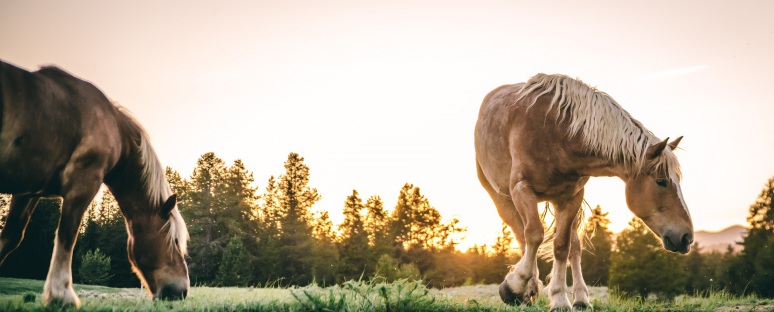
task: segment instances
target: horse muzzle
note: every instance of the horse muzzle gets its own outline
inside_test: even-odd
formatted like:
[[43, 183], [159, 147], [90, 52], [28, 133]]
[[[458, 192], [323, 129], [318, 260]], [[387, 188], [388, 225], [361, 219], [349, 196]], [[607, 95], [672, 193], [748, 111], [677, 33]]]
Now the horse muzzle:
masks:
[[688, 232], [686, 233], [679, 233], [668, 231], [662, 236], [662, 240], [664, 248], [670, 251], [677, 252], [684, 254], [688, 253], [690, 250], [690, 245], [694, 242], [693, 233]]
[[162, 287], [153, 297], [154, 299], [167, 300], [181, 300], [186, 298], [188, 291], [188, 287], [183, 285], [171, 284], [167, 284]]

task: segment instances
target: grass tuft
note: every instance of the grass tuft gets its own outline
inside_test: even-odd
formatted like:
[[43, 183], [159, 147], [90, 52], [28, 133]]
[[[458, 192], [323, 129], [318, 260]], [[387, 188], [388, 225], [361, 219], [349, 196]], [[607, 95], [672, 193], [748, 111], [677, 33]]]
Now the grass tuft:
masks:
[[26, 291], [22, 296], [23, 302], [26, 303], [35, 302], [37, 295], [35, 292], [30, 291]]

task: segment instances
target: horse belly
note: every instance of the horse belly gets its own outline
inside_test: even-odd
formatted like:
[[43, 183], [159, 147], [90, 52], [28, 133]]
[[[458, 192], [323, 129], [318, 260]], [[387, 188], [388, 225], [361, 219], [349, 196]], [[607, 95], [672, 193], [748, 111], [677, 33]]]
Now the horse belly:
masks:
[[50, 158], [56, 153], [48, 146], [34, 146], [23, 141], [19, 143], [11, 142], [9, 143], [4, 140], [0, 140], [0, 146], [4, 146], [0, 150], [0, 193], [8, 193], [12, 194], [25, 193], [39, 193], [45, 191], [45, 189], [56, 176], [57, 163]]

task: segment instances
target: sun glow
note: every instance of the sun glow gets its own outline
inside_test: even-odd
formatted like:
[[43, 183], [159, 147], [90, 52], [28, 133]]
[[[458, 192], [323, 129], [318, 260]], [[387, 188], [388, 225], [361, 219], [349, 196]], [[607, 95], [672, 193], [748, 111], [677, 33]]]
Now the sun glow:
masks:
[[[191, 3], [181, 7], [172, 3], [47, 3], [44, 11], [33, 1], [4, 2], [0, 15], [0, 53], [4, 60], [32, 70], [43, 64], [55, 64], [98, 85], [110, 97], [133, 111], [147, 129], [162, 162], [187, 176], [200, 155], [212, 150], [228, 162], [241, 158], [256, 178], [260, 193], [270, 175], [277, 175], [288, 152], [304, 155], [312, 172], [311, 183], [324, 196], [314, 209], [328, 210], [334, 223], [341, 222], [342, 201], [356, 188], [364, 197], [379, 194], [391, 210], [401, 186], [407, 182], [417, 185], [446, 219], [457, 217], [468, 230], [458, 248], [494, 243], [502, 221], [476, 177], [472, 132], [483, 96], [499, 85], [524, 81], [538, 72], [563, 73], [580, 79], [606, 92], [659, 137], [685, 136], [677, 155], [683, 168], [682, 189], [697, 229], [717, 230], [744, 222], [748, 205], [753, 202], [761, 186], [774, 172], [772, 132], [769, 75], [774, 71], [774, 44], [769, 38], [774, 22], [768, 15], [774, 8], [771, 2], [715, 4], [696, 9], [695, 5], [666, 2], [637, 6], [621, 3], [568, 3], [559, 11], [553, 4], [496, 2], [431, 4], [405, 0], [380, 3], [337, 1], [309, 5], [292, 2]], [[610, 212], [611, 229], [619, 232], [633, 216], [626, 207], [623, 182], [615, 178], [593, 178], [586, 187], [586, 202]]]

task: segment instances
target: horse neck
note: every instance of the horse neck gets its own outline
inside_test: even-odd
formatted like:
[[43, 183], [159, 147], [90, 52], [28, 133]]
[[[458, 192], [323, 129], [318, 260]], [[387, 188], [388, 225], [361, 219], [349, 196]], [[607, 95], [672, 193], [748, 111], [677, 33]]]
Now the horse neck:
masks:
[[[109, 175], [105, 180], [106, 184], [115, 198], [124, 215], [128, 220], [135, 216], [151, 212], [158, 203], [153, 201], [148, 194], [142, 174], [143, 170], [143, 166], [139, 157], [126, 157]], [[137, 155], [135, 150], [124, 155]]]
[[576, 164], [579, 173], [584, 176], [599, 177], [617, 177], [626, 182], [632, 174], [631, 170], [621, 163], [613, 163], [609, 160], [595, 155], [590, 155], [577, 161]]

